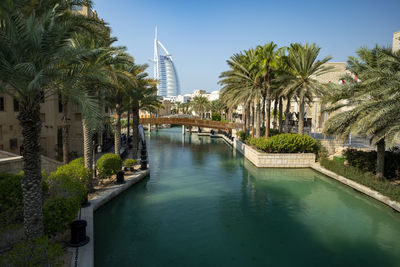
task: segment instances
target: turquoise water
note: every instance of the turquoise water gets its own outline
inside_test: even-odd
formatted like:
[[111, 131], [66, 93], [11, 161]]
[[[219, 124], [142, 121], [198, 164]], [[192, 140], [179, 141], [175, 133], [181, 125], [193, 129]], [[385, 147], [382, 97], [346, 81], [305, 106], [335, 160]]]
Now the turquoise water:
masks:
[[223, 143], [222, 139], [212, 139], [195, 135], [182, 137], [180, 127], [153, 132], [147, 136], [151, 167], [151, 176], [133, 187], [95, 212], [95, 266], [382, 266], [400, 266], [400, 215], [389, 208], [310, 169], [259, 169]]

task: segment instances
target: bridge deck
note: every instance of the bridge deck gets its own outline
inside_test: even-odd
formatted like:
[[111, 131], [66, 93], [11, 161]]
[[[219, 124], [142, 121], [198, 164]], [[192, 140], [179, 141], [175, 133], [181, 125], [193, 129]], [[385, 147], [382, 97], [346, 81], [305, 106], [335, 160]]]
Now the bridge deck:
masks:
[[161, 117], [157, 118], [140, 118], [140, 123], [144, 125], [147, 124], [170, 124], [177, 125], [194, 126], [210, 128], [217, 129], [241, 129], [243, 126], [243, 124], [239, 123], [224, 122], [207, 120], [191, 118], [174, 118]]

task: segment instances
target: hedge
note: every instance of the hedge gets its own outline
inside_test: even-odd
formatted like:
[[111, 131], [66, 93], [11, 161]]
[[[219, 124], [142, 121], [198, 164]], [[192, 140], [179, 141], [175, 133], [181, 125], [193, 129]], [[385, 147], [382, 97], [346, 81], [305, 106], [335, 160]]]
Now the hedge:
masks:
[[364, 172], [358, 168], [350, 166], [347, 166], [339, 162], [327, 159], [328, 158], [321, 158], [320, 161], [321, 166], [337, 174], [352, 180], [358, 183], [366, 186], [381, 193], [382, 194], [396, 201], [400, 201], [400, 187], [387, 181], [383, 179], [379, 179], [372, 173], [368, 172]]
[[[343, 152], [343, 154], [347, 159], [350, 166], [356, 167], [364, 171], [375, 173], [376, 169], [377, 155], [377, 151], [364, 151], [353, 149], [348, 149]], [[400, 153], [397, 149], [393, 151], [385, 151], [385, 157], [384, 176], [387, 178], [398, 178], [400, 175]]]
[[319, 142], [307, 135], [302, 135], [291, 133], [281, 134], [273, 136], [267, 139], [267, 141], [264, 137], [256, 138], [249, 138], [249, 144], [254, 147], [265, 152], [270, 153], [318, 153], [320, 146]]

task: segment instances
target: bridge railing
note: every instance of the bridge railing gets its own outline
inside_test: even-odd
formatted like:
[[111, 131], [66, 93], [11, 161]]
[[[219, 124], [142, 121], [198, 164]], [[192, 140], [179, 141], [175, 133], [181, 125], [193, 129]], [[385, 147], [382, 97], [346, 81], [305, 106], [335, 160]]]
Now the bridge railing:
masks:
[[207, 120], [192, 118], [173, 118], [161, 117], [159, 118], [140, 118], [140, 123], [143, 124], [172, 124], [177, 125], [194, 126], [210, 128], [217, 129], [234, 129], [239, 130], [243, 128], [243, 124], [241, 123], [223, 122], [217, 121]]

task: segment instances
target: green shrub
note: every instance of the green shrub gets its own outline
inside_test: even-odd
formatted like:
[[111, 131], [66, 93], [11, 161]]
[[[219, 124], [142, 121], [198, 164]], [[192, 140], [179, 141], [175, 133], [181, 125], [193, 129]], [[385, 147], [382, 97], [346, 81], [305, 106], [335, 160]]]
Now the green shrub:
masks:
[[[348, 149], [343, 152], [343, 154], [347, 159], [350, 166], [356, 167], [362, 170], [375, 173], [376, 169], [377, 155], [376, 151], [364, 151], [353, 149]], [[396, 178], [400, 176], [400, 152], [396, 149], [392, 151], [385, 151], [385, 157], [384, 176], [387, 178]]]
[[86, 199], [87, 195], [87, 191], [85, 185], [64, 173], [60, 172], [54, 172], [47, 178], [47, 182], [49, 186], [50, 198], [57, 198], [61, 197], [70, 198], [78, 202], [79, 203], [83, 203]]
[[23, 196], [21, 184], [21, 176], [5, 173], [0, 173], [0, 213], [12, 208], [18, 207], [23, 205]]
[[0, 265], [4, 266], [62, 266], [64, 263], [61, 257], [63, 255], [63, 251], [61, 247], [57, 244], [51, 243], [47, 237], [39, 237], [29, 241], [22, 241], [15, 245], [12, 250], [8, 252], [0, 258]]
[[245, 142], [245, 141], [250, 135], [247, 133], [243, 131], [239, 131], [237, 134], [239, 138], [240, 141]]
[[333, 159], [334, 161], [344, 164], [345, 160], [346, 162], [346, 157], [340, 156], [334, 156]]
[[[25, 172], [21, 171], [17, 175], [6, 173], [0, 173], [0, 213], [10, 208], [14, 208], [16, 207], [23, 206], [23, 194], [21, 184], [21, 180]], [[42, 182], [42, 190], [44, 195], [46, 195], [48, 191], [48, 186], [44, 179]], [[44, 172], [42, 172], [43, 177]]]
[[318, 153], [320, 147], [319, 142], [307, 135], [302, 135], [290, 133], [286, 134], [281, 134], [270, 137], [266, 141], [264, 137], [256, 138], [250, 138], [249, 144], [255, 147], [260, 150], [264, 151], [268, 153], [308, 153], [306, 152]]
[[56, 173], [59, 174], [59, 173], [63, 173], [67, 175], [73, 179], [82, 183], [85, 185], [87, 185], [89, 178], [91, 174], [90, 170], [84, 166], [84, 162], [83, 158], [78, 158], [65, 165], [58, 167]]
[[218, 113], [213, 113], [211, 119], [214, 121], [221, 121], [221, 115]]
[[265, 139], [265, 137], [252, 137], [254, 138], [250, 138], [250, 142], [249, 143], [250, 145], [255, 147], [260, 150], [265, 151], [267, 151], [267, 148], [269, 144], [268, 140]]
[[80, 202], [73, 198], [59, 197], [55, 197], [57, 198], [52, 198], [45, 202], [43, 209], [43, 220], [45, 233], [50, 236], [54, 236], [58, 233], [61, 233], [69, 229], [69, 225], [76, 217], [80, 207]]
[[334, 161], [326, 158], [321, 158], [320, 163], [323, 167], [337, 174], [352, 180], [368, 187], [379, 192], [384, 195], [396, 201], [400, 201], [400, 187], [386, 180], [379, 179], [372, 173], [368, 172], [364, 172], [358, 168], [350, 166], [347, 166], [339, 162]]
[[124, 162], [124, 166], [128, 167], [132, 167], [137, 164], [137, 160], [135, 159], [126, 159]]
[[105, 154], [98, 159], [96, 165], [99, 172], [99, 176], [102, 178], [110, 177], [112, 175], [117, 173], [122, 167], [122, 161], [121, 157], [112, 153], [107, 153], [109, 154]]

